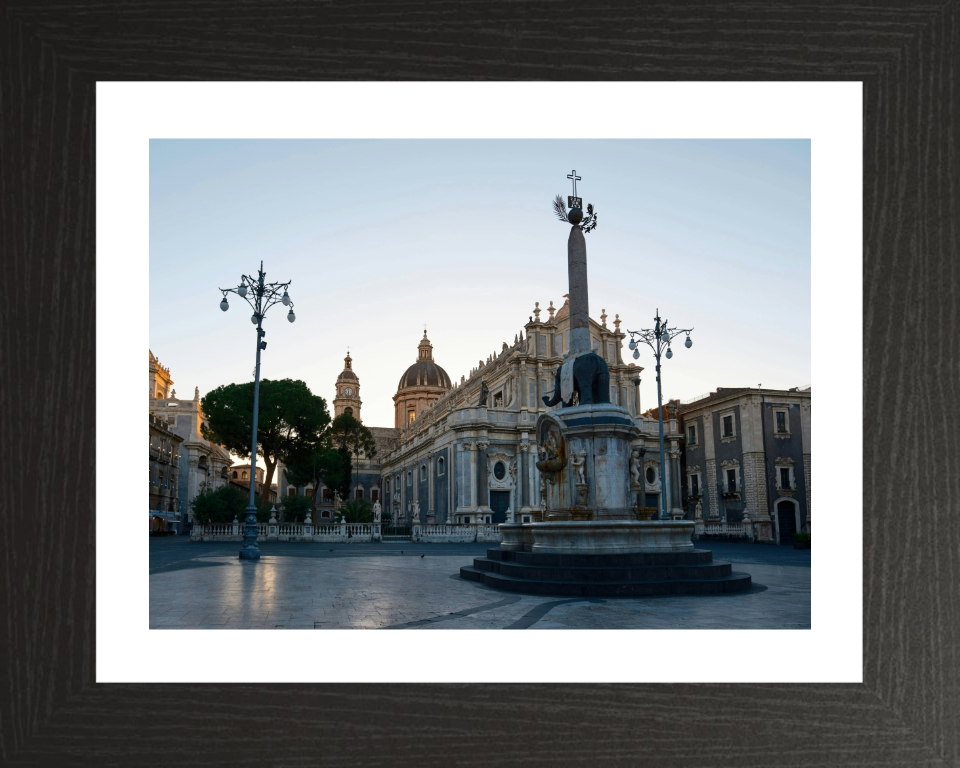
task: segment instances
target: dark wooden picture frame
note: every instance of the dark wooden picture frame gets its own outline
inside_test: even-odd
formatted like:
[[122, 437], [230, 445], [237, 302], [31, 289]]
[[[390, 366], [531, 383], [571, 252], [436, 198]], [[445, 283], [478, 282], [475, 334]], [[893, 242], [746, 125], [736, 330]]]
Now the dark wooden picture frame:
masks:
[[[960, 501], [955, 430], [960, 344], [960, 24], [957, 0], [943, 2], [683, 3], [585, 5], [468, 3], [198, 2], [180, 6], [139, 0], [59, 4], [16, 1], [0, 6], [0, 250], [4, 265], [0, 335], [0, 431], [5, 458], [4, 546], [0, 571], [0, 764], [13, 766], [378, 765], [935, 766], [960, 765]], [[107, 685], [95, 683], [95, 85], [98, 80], [482, 79], [497, 80], [858, 80], [864, 91], [864, 683], [857, 685]], [[772, 647], [729, 647], [718, 664], [790, 664]], [[571, 102], [590, 108], [590, 84], [571, 86]], [[854, 436], [860, 424], [831, 425]], [[113, 311], [123, 313], [129, 297], [117, 297]]]

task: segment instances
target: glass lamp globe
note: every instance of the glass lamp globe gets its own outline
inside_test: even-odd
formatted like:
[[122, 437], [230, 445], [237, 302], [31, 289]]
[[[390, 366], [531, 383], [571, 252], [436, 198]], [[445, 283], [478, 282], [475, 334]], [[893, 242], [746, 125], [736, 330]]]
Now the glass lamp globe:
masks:
[[640, 355], [639, 350], [634, 349], [633, 358], [635, 359], [639, 359]]
[[692, 345], [692, 341], [689, 335], [688, 335], [684, 343], [685, 347], [689, 349]]
[[290, 298], [286, 290], [285, 291], [282, 297], [282, 302], [284, 306], [289, 305], [290, 301]]
[[258, 321], [258, 318], [256, 314], [251, 315], [251, 320], [252, 324], [256, 325]]
[[247, 289], [246, 285], [240, 285], [237, 290], [238, 295], [241, 297], [245, 297], [247, 293]]
[[666, 353], [666, 357], [667, 359], [671, 359], [673, 355], [672, 350], [672, 349], [668, 347], [668, 349]]
[[633, 340], [631, 340], [630, 344], [629, 342], [629, 347], [631, 350], [635, 350], [636, 348], [636, 342]]
[[224, 312], [228, 310], [229, 306], [228, 302], [225, 296], [224, 296], [220, 304], [220, 308]]
[[664, 330], [662, 334], [663, 341], [665, 342], [669, 342], [671, 337], [668, 331]]
[[292, 309], [288, 312], [287, 318], [290, 323], [292, 323], [295, 321], [296, 317]]

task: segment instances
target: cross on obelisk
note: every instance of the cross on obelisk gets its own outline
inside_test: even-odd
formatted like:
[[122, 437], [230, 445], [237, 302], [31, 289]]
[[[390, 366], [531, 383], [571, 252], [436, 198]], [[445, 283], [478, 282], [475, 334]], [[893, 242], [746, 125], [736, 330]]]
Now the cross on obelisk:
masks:
[[[589, 322], [587, 269], [585, 239], [581, 228], [575, 224], [571, 228], [568, 240], [568, 266], [570, 337], [570, 353], [589, 352], [591, 348]], [[580, 208], [580, 198], [571, 198], [571, 208]], [[575, 191], [576, 181], [582, 179], [574, 172], [566, 177], [572, 179]]]
[[568, 197], [568, 207], [573, 208], [582, 208], [582, 200], [577, 196], [576, 187], [576, 182], [583, 179], [577, 175], [574, 169], [571, 174], [567, 175], [567, 178], [572, 180], [573, 188], [573, 195]]

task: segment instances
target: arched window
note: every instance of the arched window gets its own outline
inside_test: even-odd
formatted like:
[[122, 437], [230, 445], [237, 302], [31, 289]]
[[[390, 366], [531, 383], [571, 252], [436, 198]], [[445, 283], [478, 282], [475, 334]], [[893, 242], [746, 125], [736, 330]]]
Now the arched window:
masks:
[[437, 466], [437, 472], [438, 476], [442, 476], [444, 473], [444, 458], [439, 458]]
[[353, 415], [353, 411], [352, 408], [348, 407], [346, 409], [345, 407], [344, 413], [348, 415]]
[[372, 489], [371, 492], [371, 502], [375, 503], [378, 502], [379, 498], [379, 489]]
[[248, 479], [248, 473], [247, 471], [243, 471], [242, 474], [242, 479]]
[[364, 490], [361, 486], [356, 489], [356, 493], [355, 495], [356, 499], [360, 500], [364, 498]]
[[420, 478], [421, 482], [427, 481], [427, 470], [426, 465], [421, 465], [420, 470]]
[[236, 471], [234, 471], [232, 476], [234, 480], [238, 478], [238, 472]]

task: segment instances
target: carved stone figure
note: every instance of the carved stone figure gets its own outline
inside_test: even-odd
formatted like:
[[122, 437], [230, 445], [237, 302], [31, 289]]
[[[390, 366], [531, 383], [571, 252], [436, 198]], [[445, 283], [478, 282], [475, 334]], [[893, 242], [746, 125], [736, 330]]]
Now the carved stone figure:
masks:
[[481, 381], [480, 396], [479, 400], [478, 407], [486, 407], [488, 403], [489, 390], [485, 382], [486, 381]]
[[512, 483], [515, 487], [517, 480], [517, 461], [512, 461], [509, 467], [509, 473]]
[[196, 400], [198, 400], [200, 399], [199, 394], [199, 386], [195, 387], [195, 395], [194, 399]]
[[[548, 425], [541, 426], [539, 448], [541, 458], [536, 465], [540, 472], [555, 473], [566, 466], [567, 459], [565, 453], [565, 442], [556, 426]], [[551, 476], [547, 479], [553, 482], [555, 478]]]
[[176, 392], [175, 388], [173, 388], [172, 387], [170, 396], [172, 399], [176, 399]]
[[610, 403], [609, 367], [602, 357], [591, 351], [581, 354], [575, 358], [567, 361], [556, 370], [554, 393], [541, 399], [548, 406], [552, 406], [562, 403], [562, 407], [571, 407], [573, 396], [568, 403], [562, 401], [561, 374], [566, 366], [572, 366], [573, 384], [573, 389], [577, 394], [579, 404]]
[[412, 523], [420, 523], [420, 513], [418, 501], [414, 501], [413, 506], [413, 510]]
[[374, 523], [380, 523], [382, 510], [382, 509], [378, 499], [374, 504], [373, 508], [374, 518]]
[[585, 463], [586, 451], [581, 451], [578, 453], [573, 451], [570, 458], [570, 464], [575, 473], [576, 481], [577, 484], [586, 484], [584, 469]]
[[640, 454], [639, 450], [634, 450], [631, 455], [629, 467], [631, 478], [631, 487], [640, 487], [642, 482], [642, 468]]
[[695, 520], [702, 520], [702, 504], [700, 500], [698, 500], [696, 505], [695, 512]]

